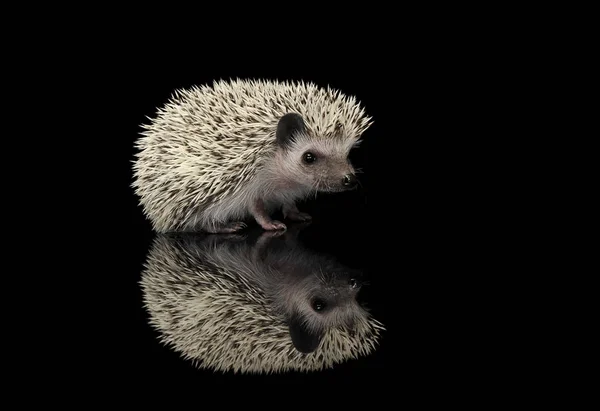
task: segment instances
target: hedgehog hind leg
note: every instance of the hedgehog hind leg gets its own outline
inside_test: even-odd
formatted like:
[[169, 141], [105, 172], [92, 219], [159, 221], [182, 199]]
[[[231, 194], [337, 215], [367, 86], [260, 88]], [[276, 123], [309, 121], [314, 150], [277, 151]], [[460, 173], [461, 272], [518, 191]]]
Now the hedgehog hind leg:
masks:
[[219, 225], [213, 225], [209, 227], [205, 227], [205, 231], [212, 234], [229, 234], [239, 232], [247, 227], [246, 223], [239, 221], [231, 222]]

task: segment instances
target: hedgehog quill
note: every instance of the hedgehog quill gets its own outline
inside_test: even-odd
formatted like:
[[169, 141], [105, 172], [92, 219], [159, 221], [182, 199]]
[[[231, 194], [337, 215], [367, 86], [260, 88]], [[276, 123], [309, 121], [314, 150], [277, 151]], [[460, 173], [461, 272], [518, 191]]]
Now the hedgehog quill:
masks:
[[355, 189], [357, 182], [355, 170], [349, 159], [350, 151], [358, 145], [372, 121], [356, 98], [329, 87], [323, 88], [309, 82], [250, 80], [216, 80], [212, 85], [196, 86], [186, 90], [177, 90], [171, 98], [144, 127], [140, 137], [136, 142], [137, 151], [133, 166], [134, 178], [132, 186], [156, 232], [181, 232], [234, 233], [245, 228], [251, 219], [265, 230], [286, 230], [286, 223], [272, 219], [274, 211], [281, 211], [285, 221], [309, 221], [311, 216], [297, 209], [296, 202], [318, 193], [332, 193]]

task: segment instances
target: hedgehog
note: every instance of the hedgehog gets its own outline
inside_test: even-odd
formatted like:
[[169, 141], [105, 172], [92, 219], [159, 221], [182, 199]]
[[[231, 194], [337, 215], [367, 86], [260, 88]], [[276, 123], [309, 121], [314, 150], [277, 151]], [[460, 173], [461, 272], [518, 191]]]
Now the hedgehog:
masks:
[[[155, 118], [148, 117], [135, 144], [132, 187], [154, 230], [158, 232], [185, 232], [236, 233], [254, 222], [265, 230], [286, 230], [286, 222], [307, 222], [313, 217], [299, 210], [296, 202], [314, 197], [319, 193], [336, 193], [356, 189], [359, 183], [349, 152], [360, 145], [373, 121], [355, 96], [346, 95], [330, 86], [322, 87], [303, 81], [243, 80], [239, 79], [215, 80], [213, 84], [176, 89], [165, 104], [157, 109]], [[284, 222], [274, 219], [274, 212], [281, 212]]]
[[219, 234], [169, 233], [157, 235], [147, 258], [140, 282], [149, 323], [159, 334], [159, 340], [198, 368], [222, 372], [268, 374], [294, 371], [305, 372], [318, 371], [371, 353], [377, 348], [384, 325], [374, 318], [368, 309], [357, 303], [356, 296], [361, 287], [359, 272], [344, 266], [330, 256], [316, 253], [297, 244], [295, 227], [284, 231], [265, 231], [258, 228], [259, 240], [253, 241], [240, 234]]

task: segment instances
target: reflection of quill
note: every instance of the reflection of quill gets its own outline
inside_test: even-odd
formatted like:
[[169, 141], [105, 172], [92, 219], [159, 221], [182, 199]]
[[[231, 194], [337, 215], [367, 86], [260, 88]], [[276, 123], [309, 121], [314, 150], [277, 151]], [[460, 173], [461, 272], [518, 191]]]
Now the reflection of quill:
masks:
[[359, 305], [355, 298], [360, 286], [360, 274], [343, 266], [330, 257], [313, 253], [296, 243], [297, 232], [290, 230], [284, 233], [264, 232], [254, 244], [242, 237], [218, 235], [201, 236], [185, 235], [160, 235], [153, 244], [141, 280], [145, 304], [150, 316], [150, 323], [160, 332], [162, 341], [202, 368], [224, 371], [267, 373], [295, 370], [304, 371], [318, 370], [373, 352], [384, 327]]

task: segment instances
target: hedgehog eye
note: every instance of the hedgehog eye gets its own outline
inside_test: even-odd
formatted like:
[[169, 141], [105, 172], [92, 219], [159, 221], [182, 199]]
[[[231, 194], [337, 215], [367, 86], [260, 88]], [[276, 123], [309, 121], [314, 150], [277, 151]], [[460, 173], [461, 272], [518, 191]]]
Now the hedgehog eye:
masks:
[[324, 310], [326, 306], [326, 304], [323, 300], [317, 299], [312, 303], [312, 307], [315, 311], [320, 312]]
[[303, 159], [305, 163], [309, 164], [313, 163], [316, 159], [316, 157], [313, 153], [309, 152], [308, 152], [303, 155]]

